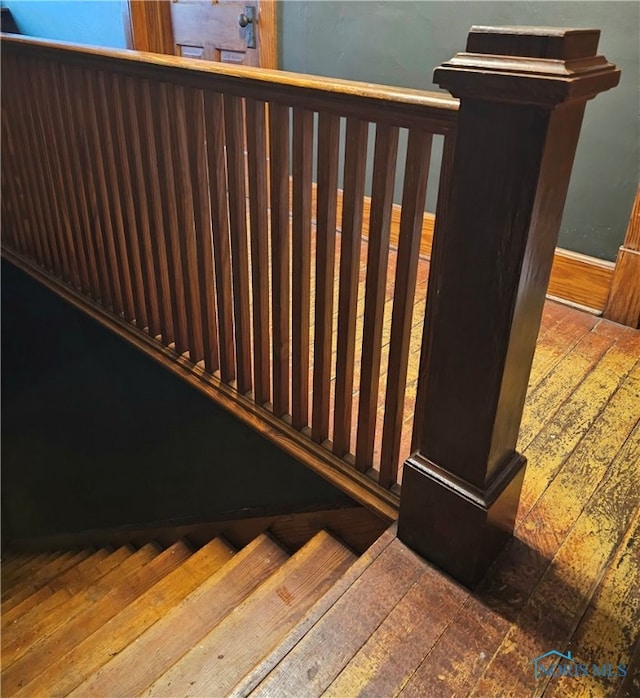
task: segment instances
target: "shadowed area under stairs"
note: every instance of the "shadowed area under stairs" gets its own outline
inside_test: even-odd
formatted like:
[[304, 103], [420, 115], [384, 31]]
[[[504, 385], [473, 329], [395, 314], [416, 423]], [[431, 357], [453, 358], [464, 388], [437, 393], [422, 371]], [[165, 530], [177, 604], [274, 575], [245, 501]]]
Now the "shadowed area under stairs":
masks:
[[98, 528], [163, 521], [185, 522], [221, 518], [227, 513], [245, 510], [256, 515], [281, 511], [352, 506], [354, 501], [245, 426], [196, 391], [3, 260], [2, 269], [3, 469], [2, 474], [4, 520], [13, 538], [26, 538]]

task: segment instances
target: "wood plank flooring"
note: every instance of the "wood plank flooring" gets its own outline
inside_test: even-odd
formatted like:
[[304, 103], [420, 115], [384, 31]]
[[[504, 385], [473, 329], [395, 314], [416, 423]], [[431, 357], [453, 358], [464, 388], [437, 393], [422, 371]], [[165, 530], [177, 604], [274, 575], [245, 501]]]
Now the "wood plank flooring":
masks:
[[[639, 638], [640, 621], [640, 333], [550, 301], [546, 303], [518, 445], [529, 460], [516, 527], [516, 533], [478, 588], [471, 594], [423, 561], [411, 560], [407, 571], [407, 550], [396, 540], [286, 654], [269, 659], [270, 671], [239, 688], [237, 695], [278, 696], [476, 696], [484, 698], [534, 696], [640, 696]], [[571, 656], [586, 675], [561, 675], [552, 655], [536, 678], [534, 659], [552, 650]]]

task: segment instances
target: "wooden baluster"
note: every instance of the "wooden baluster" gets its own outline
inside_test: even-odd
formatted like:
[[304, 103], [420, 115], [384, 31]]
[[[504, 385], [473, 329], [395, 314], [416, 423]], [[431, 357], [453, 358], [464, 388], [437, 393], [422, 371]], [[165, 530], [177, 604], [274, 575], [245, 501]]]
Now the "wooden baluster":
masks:
[[361, 368], [358, 428], [356, 447], [356, 468], [363, 472], [372, 466], [373, 458], [381, 356], [381, 347], [390, 228], [398, 139], [398, 127], [378, 123], [376, 132], [367, 265], [367, 277], [365, 291], [365, 306]]
[[195, 232], [193, 184], [191, 180], [187, 136], [187, 127], [184, 88], [176, 85], [166, 85], [172, 135], [175, 193], [177, 201], [178, 222], [180, 233], [179, 237], [187, 316], [188, 340], [190, 359], [195, 364], [204, 358], [202, 323], [199, 289]]
[[261, 405], [270, 401], [270, 358], [269, 353], [270, 339], [269, 316], [269, 261], [267, 209], [268, 203], [265, 102], [247, 99], [246, 106], [247, 137], [251, 239], [253, 310], [254, 364], [254, 390], [256, 402]]
[[113, 73], [108, 78], [112, 122], [114, 131], [115, 156], [120, 195], [124, 205], [124, 213], [127, 248], [134, 300], [136, 325], [140, 330], [149, 327], [148, 297], [146, 299], [144, 273], [142, 261], [143, 254], [140, 225], [137, 217], [139, 213], [133, 188], [133, 164], [130, 160], [130, 153], [128, 147], [128, 122], [125, 122], [125, 77], [117, 73]]
[[398, 536], [464, 584], [474, 584], [484, 573], [512, 531], [526, 462], [515, 447], [558, 232], [586, 100], [618, 83], [619, 71], [596, 54], [598, 30], [492, 29], [480, 26], [470, 32], [466, 52], [435, 70], [435, 81], [461, 98], [450, 195], [444, 230], [434, 239], [434, 259], [428, 285], [424, 406], [418, 449], [404, 465]]
[[312, 436], [314, 440], [321, 442], [329, 438], [329, 415], [333, 326], [333, 308], [337, 199], [340, 119], [336, 116], [320, 112], [318, 125], [317, 215], [315, 322], [315, 333], [313, 391]]
[[47, 90], [47, 82], [48, 78], [45, 74], [46, 65], [33, 59], [30, 73], [33, 78], [31, 86], [31, 99], [35, 99], [43, 106], [35, 111], [38, 121], [38, 127], [41, 133], [41, 141], [45, 147], [47, 167], [49, 176], [50, 194], [55, 204], [57, 215], [56, 233], [60, 258], [60, 265], [61, 277], [70, 283], [77, 285], [77, 270], [72, 267], [74, 253], [71, 240], [70, 225], [64, 199], [64, 194], [61, 188], [62, 179], [60, 173], [60, 166], [55, 146], [57, 141], [55, 130], [52, 125], [50, 114], [51, 107]]
[[73, 108], [75, 86], [71, 88], [69, 82], [70, 67], [61, 63], [59, 86], [61, 103], [64, 110], [63, 119], [67, 126], [71, 161], [71, 175], [78, 208], [80, 230], [83, 240], [91, 295], [97, 300], [102, 297], [100, 275], [98, 268], [92, 223], [89, 212], [86, 182], [86, 171], [83, 167], [80, 155], [83, 141], [83, 132], [81, 126], [76, 119], [76, 115]]
[[70, 152], [75, 146], [69, 134], [68, 124], [64, 118], [61, 97], [60, 63], [50, 62], [44, 67], [43, 81], [46, 86], [48, 105], [47, 114], [56, 137], [56, 157], [59, 167], [60, 182], [63, 206], [66, 212], [65, 217], [67, 221], [69, 259], [76, 288], [86, 292], [88, 287], [87, 263], [80, 229], [81, 225], [77, 202], [77, 195], [71, 173], [72, 167], [70, 159]]
[[276, 103], [269, 103], [270, 154], [271, 251], [272, 257], [272, 314], [273, 336], [273, 411], [276, 416], [281, 417], [289, 412], [289, 388], [290, 333], [289, 320], [290, 296], [290, 273], [289, 172], [289, 107]]
[[204, 91], [204, 106], [211, 210], [213, 237], [215, 277], [217, 299], [219, 338], [220, 372], [222, 382], [228, 383], [234, 380], [236, 374], [235, 365], [235, 350], [233, 320], [233, 296], [231, 274], [231, 262], [230, 239], [227, 194], [227, 184], [225, 154], [224, 115], [223, 100], [221, 94]]
[[156, 139], [154, 132], [157, 127], [154, 111], [154, 104], [151, 93], [151, 88], [148, 80], [142, 80], [137, 113], [143, 160], [152, 176], [145, 177], [148, 198], [151, 209], [152, 246], [158, 293], [160, 327], [163, 343], [168, 346], [175, 341], [174, 326], [174, 314], [175, 296], [170, 279], [166, 248], [168, 243], [165, 234], [164, 208], [162, 202], [162, 194], [159, 180], [160, 174], [159, 158], [156, 149]]
[[147, 191], [146, 180], [150, 177], [156, 177], [157, 173], [149, 171], [148, 163], [143, 160], [141, 143], [142, 135], [138, 128], [138, 121], [141, 104], [140, 96], [141, 90], [139, 81], [133, 78], [124, 78], [121, 84], [122, 114], [128, 126], [125, 130], [126, 145], [129, 156], [129, 169], [131, 177], [129, 183], [133, 196], [133, 207], [135, 215], [137, 237], [139, 242], [140, 270], [144, 292], [146, 314], [149, 334], [155, 338], [160, 332], [160, 320], [158, 294], [152, 249], [153, 245], [150, 223], [150, 198]]
[[[19, 218], [19, 210], [29, 217], [28, 225], [38, 262], [43, 266], [47, 266], [48, 251], [46, 241], [46, 228], [42, 215], [38, 182], [39, 164], [34, 155], [34, 145], [24, 110], [17, 105], [17, 100], [10, 100], [13, 104], [12, 114], [8, 112], [3, 102], [3, 140], [10, 165], [5, 177], [5, 185], [8, 184], [7, 194], [13, 203], [12, 207], [16, 213], [14, 226], [22, 227]], [[18, 184], [16, 177], [21, 181], [27, 201], [21, 209], [16, 207], [18, 203]], [[5, 89], [13, 91], [11, 78], [3, 69], [3, 76]], [[24, 234], [14, 238], [15, 245]], [[8, 66], [12, 73], [16, 67]]]
[[418, 263], [431, 151], [432, 135], [419, 129], [410, 129], [408, 139], [396, 271], [385, 401], [379, 484], [387, 488], [396, 483], [400, 446], [409, 348]]
[[294, 428], [300, 430], [308, 424], [309, 380], [309, 332], [310, 290], [311, 193], [313, 157], [313, 113], [305, 109], [295, 107], [293, 111], [293, 211], [292, 310], [292, 423]]
[[[455, 131], [446, 135], [444, 140], [439, 179], [438, 194], [436, 208], [437, 212], [434, 229], [434, 240], [443, 234], [449, 212], [450, 190], [456, 141]], [[412, 431], [411, 452], [418, 449], [420, 441], [420, 430], [424, 415], [426, 372], [428, 361], [427, 341], [431, 321], [430, 314], [434, 310], [432, 306], [426, 305], [420, 346], [421, 350]], [[430, 268], [438, 266], [440, 249], [437, 245], [431, 249]]]
[[206, 152], [206, 137], [204, 117], [203, 95], [201, 90], [185, 90], [185, 114], [187, 126], [189, 164], [194, 206], [201, 319], [205, 369], [211, 373], [219, 368], [217, 330], [217, 313], [215, 304], [213, 246], [211, 213], [209, 205], [209, 195]]
[[250, 295], [249, 286], [247, 226], [244, 154], [244, 120], [242, 98], [225, 95], [224, 100], [224, 116], [227, 156], [228, 187], [229, 195], [229, 213], [231, 244], [233, 287], [233, 299], [236, 346], [237, 385], [239, 393], [244, 394], [252, 389], [251, 362], [251, 334], [249, 300]]
[[77, 67], [70, 68], [69, 80], [73, 87], [70, 91], [70, 104], [76, 126], [76, 133], [79, 139], [78, 152], [80, 159], [80, 168], [86, 189], [87, 199], [87, 212], [90, 234], [95, 252], [101, 303], [105, 308], [113, 307], [116, 312], [116, 307], [106, 243], [106, 220], [100, 198], [101, 192], [99, 181], [103, 163], [96, 163], [92, 145], [91, 118], [85, 111], [86, 105], [91, 102], [87, 93], [82, 69]]
[[357, 297], [360, 257], [368, 131], [368, 123], [350, 117], [347, 121], [344, 171], [348, 174], [344, 182], [339, 283], [335, 403], [333, 446], [334, 453], [341, 457], [347, 454], [350, 448], [356, 329]]
[[175, 350], [180, 356], [188, 350], [188, 338], [185, 293], [185, 286], [182, 274], [180, 243], [180, 231], [178, 219], [172, 148], [172, 138], [166, 85], [162, 83], [153, 83], [152, 100], [157, 117], [156, 136], [156, 152], [158, 156], [162, 189], [163, 218], [165, 223], [166, 255], [172, 295], [172, 307], [174, 323]]
[[[9, 224], [3, 227], [13, 244], [14, 249], [23, 254], [28, 255], [28, 242], [31, 232], [40, 222], [32, 215], [36, 213], [31, 197], [29, 203], [25, 199], [27, 193], [24, 189], [24, 183], [29, 181], [30, 176], [28, 160], [32, 147], [30, 143], [28, 128], [25, 131], [25, 109], [19, 102], [19, 86], [11, 83], [21, 83], [20, 77], [15, 81], [15, 71], [20, 70], [16, 65], [7, 67], [3, 65], [3, 88], [11, 92], [13, 99], [4, 101], [2, 105], [3, 131], [3, 154], [2, 163], [6, 189], [4, 189], [3, 204], [5, 198], [9, 198], [12, 211], [13, 230]], [[24, 218], [31, 213], [29, 221]]]
[[121, 314], [128, 320], [135, 319], [135, 309], [129, 273], [129, 261], [127, 248], [124, 242], [124, 226], [122, 214], [122, 205], [116, 182], [118, 175], [113, 158], [114, 144], [108, 117], [105, 78], [101, 72], [96, 75], [88, 70], [84, 70], [84, 82], [89, 104], [93, 104], [93, 109], [87, 110], [91, 135], [91, 162], [96, 175], [96, 184], [99, 194], [98, 207], [102, 221], [103, 244], [106, 256], [112, 295], [113, 312]]

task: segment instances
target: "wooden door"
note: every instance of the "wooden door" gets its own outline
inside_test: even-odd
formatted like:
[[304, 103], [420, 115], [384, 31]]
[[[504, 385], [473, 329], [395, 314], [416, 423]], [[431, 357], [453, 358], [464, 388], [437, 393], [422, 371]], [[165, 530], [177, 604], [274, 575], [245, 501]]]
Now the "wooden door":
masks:
[[277, 55], [275, 21], [275, 0], [130, 0], [130, 11], [133, 49], [174, 54], [180, 56], [277, 69]]

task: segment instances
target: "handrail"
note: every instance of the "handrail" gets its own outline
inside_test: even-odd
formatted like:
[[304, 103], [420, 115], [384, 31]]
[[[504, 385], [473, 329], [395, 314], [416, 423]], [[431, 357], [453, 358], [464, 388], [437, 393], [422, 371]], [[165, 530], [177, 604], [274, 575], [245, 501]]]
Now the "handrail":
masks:
[[221, 91], [267, 101], [290, 100], [307, 108], [338, 112], [345, 115], [349, 105], [353, 115], [366, 117], [372, 108], [401, 127], [408, 127], [420, 120], [431, 133], [448, 133], [455, 125], [459, 101], [447, 94], [420, 90], [239, 65], [226, 64], [168, 55], [119, 49], [102, 48], [61, 41], [43, 40], [4, 33], [0, 35], [4, 50], [77, 64], [120, 71], [129, 75], [147, 78], [161, 77], [165, 80], [197, 88], [211, 88], [215, 86]]

